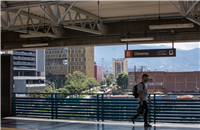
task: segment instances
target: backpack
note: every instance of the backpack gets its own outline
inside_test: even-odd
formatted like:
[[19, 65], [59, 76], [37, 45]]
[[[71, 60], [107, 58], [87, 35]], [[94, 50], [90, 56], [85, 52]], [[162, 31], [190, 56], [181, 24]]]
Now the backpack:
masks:
[[[134, 98], [135, 96], [135, 99], [138, 99], [139, 96], [138, 87], [139, 84], [138, 84], [134, 86], [132, 91], [133, 93]], [[143, 91], [145, 86], [143, 82], [142, 81], [141, 84], [143, 84]]]

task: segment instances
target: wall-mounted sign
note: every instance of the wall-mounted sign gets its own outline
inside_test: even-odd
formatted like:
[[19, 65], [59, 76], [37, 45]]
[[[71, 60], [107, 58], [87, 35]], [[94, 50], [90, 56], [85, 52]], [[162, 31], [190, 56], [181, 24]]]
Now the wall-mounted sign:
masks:
[[125, 50], [125, 58], [138, 58], [153, 57], [176, 57], [176, 49], [152, 49], [150, 50]]

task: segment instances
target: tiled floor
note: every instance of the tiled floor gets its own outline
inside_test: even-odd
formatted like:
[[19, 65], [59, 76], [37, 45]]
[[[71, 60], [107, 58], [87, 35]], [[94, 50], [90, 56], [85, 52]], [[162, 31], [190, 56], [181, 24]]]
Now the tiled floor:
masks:
[[141, 123], [136, 123], [134, 126], [132, 123], [126, 122], [104, 122], [84, 121], [78, 121], [60, 120], [40, 119], [20, 118], [14, 118], [10, 117], [12, 118], [6, 118], [1, 120], [1, 124], [2, 130], [22, 130], [26, 129], [31, 130], [200, 130], [200, 125], [198, 124], [153, 124], [153, 127], [151, 128], [144, 128], [143, 124]]

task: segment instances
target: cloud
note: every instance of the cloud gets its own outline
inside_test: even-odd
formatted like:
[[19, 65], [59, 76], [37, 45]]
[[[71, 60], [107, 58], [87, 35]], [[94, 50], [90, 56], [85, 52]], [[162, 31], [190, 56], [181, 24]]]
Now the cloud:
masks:
[[[200, 42], [188, 42], [186, 43], [174, 43], [174, 47], [178, 49], [185, 50], [191, 50], [196, 48], [200, 48]], [[161, 46], [172, 47], [172, 43], [167, 43], [163, 44], [142, 44], [145, 46]]]

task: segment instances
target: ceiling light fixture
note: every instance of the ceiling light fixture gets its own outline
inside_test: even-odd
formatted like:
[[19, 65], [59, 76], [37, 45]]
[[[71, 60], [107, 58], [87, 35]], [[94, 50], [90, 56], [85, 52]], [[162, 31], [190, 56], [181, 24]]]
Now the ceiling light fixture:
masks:
[[38, 43], [34, 44], [23, 44], [22, 47], [35, 47], [44, 46], [48, 46], [50, 44], [46, 43]]
[[150, 30], [163, 29], [171, 29], [184, 28], [193, 28], [194, 26], [194, 24], [192, 23], [187, 23], [185, 24], [173, 24], [159, 25], [150, 25], [149, 28]]
[[36, 34], [22, 34], [21, 33], [20, 38], [31, 38], [44, 37], [51, 37], [56, 38], [56, 35], [49, 33], [40, 33]]
[[152, 37], [142, 37], [140, 38], [121, 38], [121, 42], [127, 42], [140, 41], [150, 41], [155, 39]]

